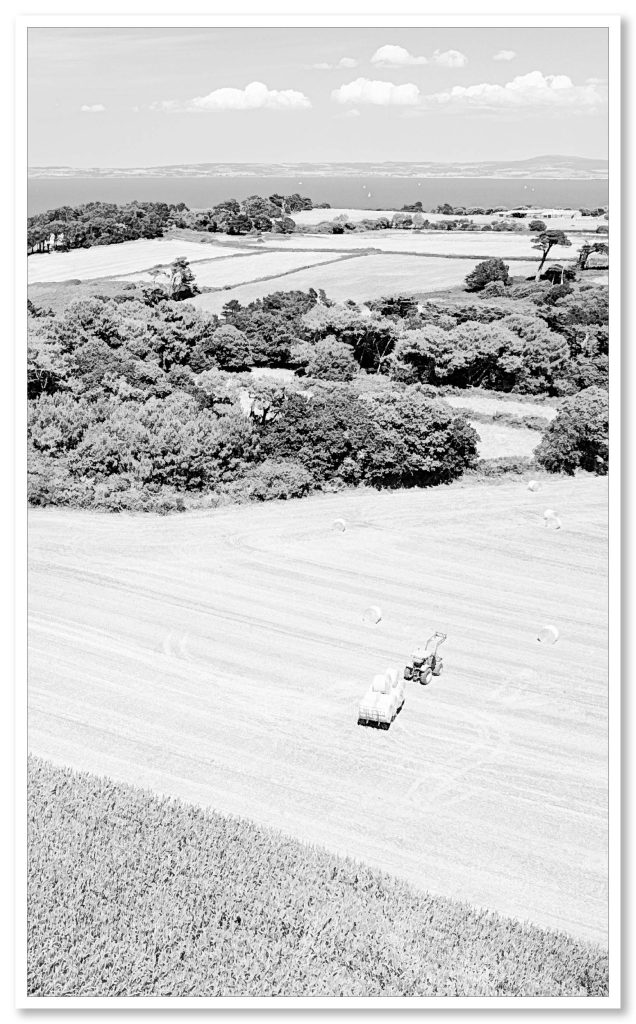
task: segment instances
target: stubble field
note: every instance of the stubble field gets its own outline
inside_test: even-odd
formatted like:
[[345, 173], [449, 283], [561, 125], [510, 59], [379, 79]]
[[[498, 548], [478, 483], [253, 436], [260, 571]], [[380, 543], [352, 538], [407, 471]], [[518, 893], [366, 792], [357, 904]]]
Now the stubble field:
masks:
[[[30, 512], [30, 627], [29, 738], [31, 753], [266, 824], [407, 879], [422, 888], [606, 944], [607, 731], [606, 480], [586, 478], [545, 480], [539, 493], [528, 492], [523, 482], [491, 484], [462, 483], [429, 491], [361, 492], [172, 517], [114, 516], [48, 509]], [[373, 673], [391, 664], [402, 666], [413, 646], [436, 628], [448, 632], [444, 674], [426, 689], [410, 685], [404, 709], [388, 733], [357, 727], [357, 704]], [[559, 643], [547, 648], [536, 642], [537, 629], [548, 622], [560, 629]], [[381, 605], [384, 618], [374, 630], [363, 626], [362, 611], [371, 603]], [[544, 508], [554, 508], [564, 524], [558, 533], [543, 527]], [[337, 515], [348, 521], [345, 534], [332, 529]]]

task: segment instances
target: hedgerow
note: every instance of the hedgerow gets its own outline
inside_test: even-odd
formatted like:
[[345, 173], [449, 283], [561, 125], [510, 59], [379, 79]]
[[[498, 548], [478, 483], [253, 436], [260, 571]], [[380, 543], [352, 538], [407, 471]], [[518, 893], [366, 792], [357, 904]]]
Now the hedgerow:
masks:
[[227, 817], [30, 757], [28, 783], [28, 993], [33, 996], [513, 996], [608, 995], [608, 956], [602, 948], [463, 904], [417, 892], [401, 881], [242, 820]]

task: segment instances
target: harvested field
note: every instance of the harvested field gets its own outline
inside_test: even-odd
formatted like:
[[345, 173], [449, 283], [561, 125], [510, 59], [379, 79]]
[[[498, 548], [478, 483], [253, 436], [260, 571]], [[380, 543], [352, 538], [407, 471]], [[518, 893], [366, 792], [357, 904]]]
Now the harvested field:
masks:
[[[212, 248], [202, 243], [178, 239], [157, 239], [153, 240], [140, 240], [76, 250], [29, 256], [27, 262], [28, 282], [32, 283], [78, 279], [82, 280], [125, 275], [149, 269], [158, 264], [168, 264], [176, 258], [184, 257], [189, 260], [212, 259], [214, 255]], [[244, 250], [225, 246], [218, 246], [218, 257], [224, 257]]]
[[[523, 480], [492, 485], [466, 482], [436, 489], [378, 493], [364, 491], [170, 517], [107, 515], [48, 509], [30, 511], [30, 617], [29, 742], [32, 753], [247, 818], [355, 857], [428, 890], [605, 943], [607, 936], [607, 480], [586, 477], [546, 479], [539, 494], [528, 491]], [[357, 702], [377, 669], [404, 663], [414, 645], [438, 627], [448, 633], [444, 674], [426, 689], [409, 685], [404, 709], [388, 733], [357, 727]], [[361, 624], [362, 611], [370, 603], [381, 604], [384, 619], [372, 630]], [[561, 639], [551, 648], [536, 642], [537, 629], [556, 624]], [[560, 532], [544, 529], [544, 508], [554, 508], [564, 524]], [[336, 516], [348, 523], [344, 534], [331, 528]]]
[[[273, 278], [306, 267], [340, 260], [337, 254], [326, 253], [262, 251], [252, 254], [250, 250], [244, 250], [245, 254], [238, 257], [218, 258], [194, 263], [191, 268], [197, 283], [200, 287], [222, 288], [263, 278]], [[152, 280], [148, 272], [128, 276], [127, 280]]]

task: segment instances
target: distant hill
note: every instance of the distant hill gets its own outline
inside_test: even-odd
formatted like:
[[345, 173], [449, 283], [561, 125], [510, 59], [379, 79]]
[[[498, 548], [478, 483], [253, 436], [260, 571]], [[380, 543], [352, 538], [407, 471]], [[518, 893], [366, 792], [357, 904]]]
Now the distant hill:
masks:
[[217, 177], [310, 177], [314, 176], [355, 177], [363, 174], [368, 177], [379, 176], [391, 176], [407, 178], [454, 178], [579, 179], [608, 179], [608, 160], [557, 155], [544, 155], [523, 160], [455, 163], [415, 162], [345, 163], [336, 162], [263, 164], [221, 163], [182, 164], [148, 167], [109, 168], [80, 168], [64, 166], [30, 167], [28, 173], [31, 179], [84, 178], [194, 178]]

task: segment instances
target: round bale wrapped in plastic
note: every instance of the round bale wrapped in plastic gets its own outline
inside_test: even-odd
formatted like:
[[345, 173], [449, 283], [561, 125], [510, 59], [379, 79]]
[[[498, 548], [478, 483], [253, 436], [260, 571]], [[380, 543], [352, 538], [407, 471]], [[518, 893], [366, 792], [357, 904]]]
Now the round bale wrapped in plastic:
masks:
[[537, 632], [537, 641], [545, 645], [552, 645], [556, 643], [559, 638], [559, 631], [554, 625], [545, 625]]
[[376, 674], [373, 678], [371, 686], [372, 692], [388, 694], [389, 686], [389, 682], [386, 674]]
[[539, 481], [532, 479], [534, 480], [530, 480], [527, 486], [527, 489], [532, 492], [536, 492], [540, 490], [540, 485]]
[[366, 608], [363, 613], [362, 618], [363, 623], [368, 626], [375, 626], [382, 620], [382, 611], [380, 607], [376, 605], [373, 605]]
[[342, 518], [336, 518], [333, 523], [333, 528], [338, 532], [346, 532], [346, 521]]

